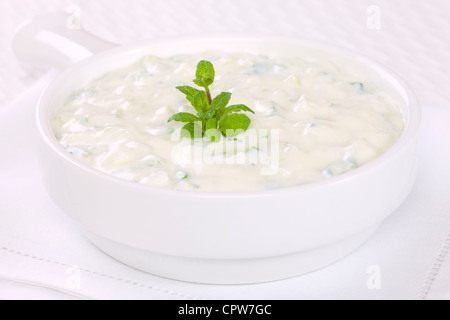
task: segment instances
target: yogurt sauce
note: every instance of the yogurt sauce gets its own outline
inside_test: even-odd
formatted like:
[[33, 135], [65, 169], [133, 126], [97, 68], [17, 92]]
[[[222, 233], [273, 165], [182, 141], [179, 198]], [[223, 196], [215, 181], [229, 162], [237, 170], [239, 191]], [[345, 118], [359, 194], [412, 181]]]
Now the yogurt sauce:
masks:
[[[404, 130], [405, 122], [400, 100], [391, 94], [383, 81], [363, 68], [344, 60], [322, 56], [294, 57], [288, 58], [242, 53], [207, 52], [200, 54], [179, 55], [167, 58], [147, 56], [127, 68], [109, 72], [73, 94], [58, 111], [51, 123], [55, 136], [68, 152], [86, 164], [103, 172], [134, 182], [172, 189], [211, 192], [257, 191], [305, 184], [331, 178], [363, 165], [380, 156], [398, 140]], [[181, 142], [176, 139], [178, 130], [183, 124], [166, 122], [171, 115], [183, 111], [195, 113], [183, 95], [174, 88], [178, 85], [192, 85], [197, 63], [202, 59], [212, 61], [216, 71], [216, 78], [211, 90], [213, 96], [225, 91], [232, 92], [231, 104], [245, 104], [255, 111], [256, 115], [249, 115], [253, 122], [247, 132], [234, 138], [223, 138], [221, 142], [198, 141], [192, 145], [190, 140]], [[185, 152], [187, 148], [204, 150], [212, 145], [221, 150], [214, 155], [227, 161], [191, 161], [193, 156]], [[268, 163], [253, 160], [276, 155], [277, 165], [270, 174], [262, 174], [262, 170]], [[257, 142], [248, 141], [248, 135], [259, 132]], [[239, 164], [235, 159], [240, 156], [249, 160]], [[235, 147], [228, 147], [231, 141]]]

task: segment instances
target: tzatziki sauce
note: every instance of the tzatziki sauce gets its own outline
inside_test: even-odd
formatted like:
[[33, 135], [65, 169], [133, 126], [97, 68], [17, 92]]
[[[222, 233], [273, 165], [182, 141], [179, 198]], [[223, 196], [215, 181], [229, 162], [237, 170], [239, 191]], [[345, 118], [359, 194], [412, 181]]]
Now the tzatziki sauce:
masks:
[[[86, 86], [74, 92], [58, 110], [52, 122], [54, 135], [67, 152], [88, 166], [119, 178], [156, 187], [180, 190], [208, 192], [233, 192], [258, 191], [288, 187], [329, 179], [364, 165], [378, 157], [394, 145], [404, 131], [405, 123], [401, 101], [377, 75], [354, 63], [325, 56], [276, 57], [261, 54], [215, 52], [164, 57], [147, 56], [126, 68], [111, 71], [92, 81]], [[254, 110], [255, 114], [248, 114], [252, 121], [248, 130], [242, 134], [212, 142], [207, 138], [194, 140], [180, 137], [179, 132], [184, 123], [167, 121], [176, 112], [196, 113], [183, 94], [176, 90], [175, 86], [186, 85], [197, 87], [192, 83], [199, 60], [208, 60], [213, 63], [216, 74], [214, 84], [210, 87], [213, 98], [221, 92], [232, 92], [231, 104], [244, 104]]]

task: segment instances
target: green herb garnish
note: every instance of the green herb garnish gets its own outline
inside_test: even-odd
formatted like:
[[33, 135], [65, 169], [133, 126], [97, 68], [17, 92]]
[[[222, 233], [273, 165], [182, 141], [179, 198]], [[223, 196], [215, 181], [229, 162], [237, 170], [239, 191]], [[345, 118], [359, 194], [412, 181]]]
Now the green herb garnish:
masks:
[[198, 63], [196, 73], [196, 77], [193, 81], [197, 86], [202, 87], [204, 91], [188, 86], [179, 86], [175, 88], [185, 95], [187, 99], [197, 112], [196, 115], [188, 112], [181, 112], [176, 114], [169, 118], [168, 122], [175, 121], [184, 122], [188, 123], [183, 127], [183, 131], [192, 138], [197, 138], [205, 136], [209, 137], [211, 141], [218, 141], [221, 135], [228, 137], [235, 136], [247, 130], [251, 122], [250, 117], [240, 112], [250, 112], [254, 114], [255, 112], [246, 106], [241, 104], [228, 106], [232, 94], [228, 92], [223, 92], [212, 99], [209, 87], [213, 84], [215, 76], [215, 71], [212, 63], [208, 61], [203, 60]]

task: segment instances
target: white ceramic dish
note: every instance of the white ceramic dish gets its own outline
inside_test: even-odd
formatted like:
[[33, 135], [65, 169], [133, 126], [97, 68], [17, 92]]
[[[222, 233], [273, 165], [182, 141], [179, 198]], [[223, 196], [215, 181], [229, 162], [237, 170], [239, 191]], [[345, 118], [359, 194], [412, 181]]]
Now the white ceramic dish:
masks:
[[[402, 203], [411, 190], [417, 171], [416, 143], [420, 120], [420, 109], [413, 92], [399, 77], [377, 64], [355, 54], [340, 49], [283, 37], [254, 37], [236, 36], [190, 37], [155, 40], [103, 50], [110, 45], [80, 31], [65, 30], [66, 15], [53, 15], [40, 18], [22, 27], [16, 35], [14, 46], [17, 55], [25, 60], [55, 61], [59, 66], [85, 58], [91, 52], [102, 51], [68, 68], [44, 92], [38, 104], [37, 119], [40, 136], [40, 157], [45, 185], [51, 197], [61, 210], [73, 218], [92, 242], [106, 253], [131, 266], [159, 276], [194, 282], [222, 284], [256, 283], [291, 277], [315, 270], [336, 261], [356, 249], [373, 234], [386, 217]], [[404, 133], [397, 143], [382, 156], [364, 166], [329, 180], [301, 186], [270, 191], [245, 193], [195, 193], [160, 189], [121, 180], [88, 167], [69, 155], [56, 139], [51, 130], [50, 121], [69, 94], [92, 79], [110, 70], [127, 66], [146, 54], [167, 55], [215, 50], [299, 53], [309, 46], [346, 55], [367, 66], [384, 78], [404, 100], [407, 125]], [[33, 40], [35, 51], [29, 51], [29, 45]], [[61, 50], [61, 38], [65, 45]]]

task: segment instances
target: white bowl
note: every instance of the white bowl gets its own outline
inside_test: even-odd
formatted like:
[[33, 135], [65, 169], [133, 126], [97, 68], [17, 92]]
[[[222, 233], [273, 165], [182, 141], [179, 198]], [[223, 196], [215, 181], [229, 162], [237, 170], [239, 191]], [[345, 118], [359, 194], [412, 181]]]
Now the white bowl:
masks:
[[[416, 143], [420, 120], [420, 111], [418, 103], [410, 88], [397, 76], [383, 67], [356, 54], [332, 47], [281, 37], [214, 36], [160, 39], [109, 49], [71, 66], [57, 78], [43, 94], [39, 102], [37, 117], [40, 139], [40, 161], [45, 184], [49, 194], [58, 207], [76, 221], [89, 239], [104, 252], [133, 267], [159, 276], [192, 282], [224, 284], [256, 283], [292, 277], [315, 270], [336, 261], [356, 249], [374, 233], [378, 227], [405, 199], [413, 186], [417, 170]], [[404, 112], [407, 124], [404, 133], [395, 145], [377, 159], [359, 168], [326, 181], [271, 191], [240, 193], [215, 193], [187, 192], [161, 189], [122, 180], [93, 169], [69, 155], [56, 139], [49, 124], [57, 110], [71, 93], [107, 71], [127, 66], [146, 54], [163, 55], [219, 50], [299, 54], [311, 47], [346, 56], [365, 65], [381, 76], [404, 101]]]

